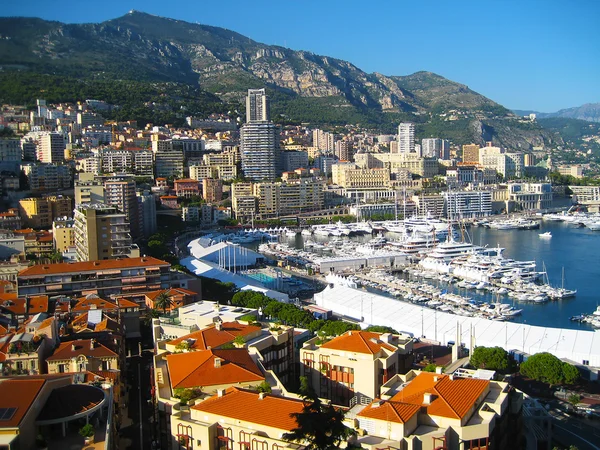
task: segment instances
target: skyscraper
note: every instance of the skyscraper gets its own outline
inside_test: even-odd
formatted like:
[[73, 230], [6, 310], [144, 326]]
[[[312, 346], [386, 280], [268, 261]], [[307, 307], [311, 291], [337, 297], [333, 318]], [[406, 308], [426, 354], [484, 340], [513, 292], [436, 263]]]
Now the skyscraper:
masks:
[[406, 122], [408, 123], [401, 123], [398, 128], [398, 153], [411, 153], [415, 151], [415, 124]]
[[269, 102], [266, 94], [265, 89], [249, 89], [246, 101], [246, 123], [259, 122], [267, 122], [270, 120], [269, 107]]
[[251, 181], [273, 180], [281, 174], [281, 155], [279, 143], [279, 131], [277, 126], [269, 121], [268, 101], [264, 89], [258, 90], [249, 90], [247, 100], [247, 123], [240, 129], [240, 144], [242, 163], [242, 169], [246, 177]]
[[53, 132], [44, 134], [40, 138], [37, 158], [44, 163], [63, 163], [65, 158], [64, 151], [66, 147], [63, 134]]
[[435, 138], [427, 138], [422, 140], [422, 156], [424, 157], [437, 158], [445, 160], [449, 159], [449, 150], [450, 146], [448, 141], [443, 139]]

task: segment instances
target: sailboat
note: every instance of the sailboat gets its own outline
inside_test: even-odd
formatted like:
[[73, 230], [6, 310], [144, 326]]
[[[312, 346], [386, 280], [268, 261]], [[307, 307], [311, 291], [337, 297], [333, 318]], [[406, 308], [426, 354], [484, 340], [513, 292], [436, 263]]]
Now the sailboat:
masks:
[[576, 295], [577, 291], [576, 289], [574, 290], [569, 290], [564, 287], [565, 277], [565, 269], [563, 265], [562, 270], [562, 279], [561, 288], [556, 289], [557, 295], [556, 299], [557, 298], [561, 299], [573, 297]]

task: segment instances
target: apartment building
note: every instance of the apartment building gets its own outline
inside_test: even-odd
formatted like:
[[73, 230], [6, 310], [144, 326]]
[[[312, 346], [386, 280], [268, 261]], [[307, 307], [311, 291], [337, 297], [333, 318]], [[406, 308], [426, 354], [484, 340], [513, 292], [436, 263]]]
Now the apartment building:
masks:
[[54, 219], [52, 226], [52, 235], [54, 247], [55, 250], [61, 253], [66, 251], [75, 246], [75, 236], [74, 219], [66, 217], [58, 217]]
[[20, 215], [18, 208], [9, 208], [7, 212], [0, 213], [0, 230], [14, 230], [22, 228], [22, 223]]
[[109, 178], [104, 181], [104, 204], [115, 206], [119, 211], [124, 213], [128, 221], [133, 238], [138, 238], [141, 234], [141, 222], [137, 196], [136, 191], [136, 182], [131, 178]]
[[40, 230], [37, 231], [30, 228], [31, 229], [15, 230], [15, 234], [23, 235], [25, 244], [25, 255], [31, 255], [37, 258], [45, 258], [50, 256], [54, 250], [52, 233], [48, 231]]
[[420, 156], [428, 158], [434, 158], [439, 159], [446, 160], [450, 159], [450, 144], [448, 140], [436, 138], [426, 138], [422, 139], [421, 148], [421, 154]]
[[557, 171], [562, 175], [573, 176], [571, 177], [578, 178], [583, 178], [583, 167], [580, 165], [562, 165], [557, 167]]
[[92, 261], [86, 262], [64, 263], [31, 266], [21, 271], [17, 277], [17, 288], [19, 295], [23, 296], [49, 293], [53, 295], [82, 296], [93, 293], [103, 298], [108, 298], [112, 295], [126, 295], [130, 297], [142, 297], [147, 292], [171, 287], [172, 278], [170, 272], [170, 264], [152, 257], [137, 257], [131, 258]]
[[194, 196], [198, 196], [201, 194], [199, 181], [192, 179], [180, 179], [174, 181], [174, 185], [176, 196], [179, 197], [189, 198]]
[[472, 218], [485, 217], [491, 215], [492, 211], [492, 196], [491, 191], [459, 191], [457, 192], [446, 192], [444, 195], [446, 206], [446, 217], [456, 220], [464, 218]]
[[138, 203], [140, 220], [140, 229], [142, 237], [148, 237], [156, 233], [157, 228], [156, 207], [156, 201], [154, 196], [148, 191], [137, 191], [136, 195]]
[[295, 170], [301, 168], [307, 168], [309, 164], [308, 152], [302, 151], [288, 151], [290, 150], [282, 152], [283, 164], [283, 171], [286, 172]]
[[53, 164], [25, 164], [21, 166], [21, 168], [27, 177], [29, 184], [31, 190], [39, 192], [46, 191], [55, 191], [63, 189], [68, 189], [71, 185], [72, 180], [70, 166]]
[[413, 153], [415, 152], [415, 127], [414, 123], [401, 123], [398, 128], [398, 153], [402, 154]]
[[446, 181], [449, 186], [454, 187], [464, 187], [469, 185], [474, 186], [489, 185], [497, 183], [497, 172], [493, 169], [482, 167], [478, 165], [473, 165], [460, 163], [455, 167], [450, 167], [446, 169]]
[[472, 164], [479, 163], [479, 156], [480, 146], [476, 144], [466, 144], [462, 146], [462, 161], [465, 163], [470, 163]]
[[75, 181], [74, 191], [75, 193], [75, 205], [98, 203], [103, 203], [105, 198], [104, 195], [104, 184], [101, 180], [87, 179], [82, 179], [81, 173], [79, 176], [79, 180]]
[[325, 180], [317, 178], [301, 178], [281, 182], [258, 183], [253, 186], [253, 194], [257, 200], [258, 212], [261, 217], [271, 217], [279, 215], [293, 214], [305, 211], [322, 209], [324, 205], [324, 190], [326, 185]]
[[510, 183], [507, 185], [508, 195], [508, 201], [513, 204], [508, 206], [510, 210], [541, 210], [551, 208], [553, 196], [551, 183]]
[[183, 176], [184, 172], [184, 154], [182, 150], [160, 151], [161, 150], [154, 152], [154, 157], [155, 177], [172, 177], [177, 178]]
[[491, 381], [488, 374], [476, 379], [477, 371], [461, 371], [459, 375], [411, 371], [404, 375], [397, 375], [382, 387], [380, 396], [356, 414], [357, 444], [370, 450], [393, 443], [400, 448], [431, 450], [442, 448], [449, 450], [470, 449], [512, 449], [518, 439], [520, 426], [519, 421], [522, 405], [522, 394], [510, 388], [507, 383]]
[[52, 207], [50, 201], [45, 198], [25, 198], [19, 201], [19, 209], [23, 224], [28, 227], [39, 229], [51, 227], [53, 218], [52, 213]]
[[93, 339], [86, 340], [82, 339], [72, 341], [62, 342], [52, 355], [46, 359], [49, 374], [55, 374], [71, 372], [83, 372], [88, 371], [92, 372], [109, 371], [119, 369], [119, 357], [117, 353]]
[[344, 188], [378, 188], [390, 186], [390, 170], [386, 168], [363, 169], [352, 163], [347, 163], [343, 164], [334, 164], [332, 167], [332, 183]]
[[223, 195], [223, 184], [222, 180], [218, 179], [208, 178], [202, 179], [202, 193], [204, 200], [210, 203], [217, 202], [221, 202]]
[[0, 229], [0, 259], [5, 260], [9, 260], [16, 255], [20, 255], [25, 256], [25, 238], [24, 236], [13, 231], [5, 230]]
[[133, 245], [130, 226], [125, 214], [120, 212], [114, 207], [102, 204], [79, 205], [75, 210], [74, 221], [74, 237], [77, 256], [77, 261], [89, 261], [139, 256], [139, 248]]
[[102, 172], [107, 173], [130, 173], [133, 169], [133, 156], [132, 152], [124, 150], [105, 149], [101, 151], [100, 155]]
[[8, 139], [2, 138], [0, 141], [0, 164], [5, 163], [20, 163], [22, 160], [22, 154], [21, 141], [18, 139]]
[[257, 200], [253, 192], [253, 187], [252, 183], [235, 183], [231, 185], [231, 192], [232, 206], [236, 219], [243, 222], [247, 222], [253, 219], [257, 212]]
[[352, 398], [357, 395], [373, 399], [379, 397], [379, 388], [396, 374], [408, 371], [412, 363], [413, 340], [410, 336], [375, 333], [363, 331], [351, 331], [323, 343], [322, 337], [316, 337], [304, 343], [300, 351], [301, 373], [308, 378], [309, 383], [320, 397], [329, 399], [336, 404], [349, 405]]
[[357, 166], [364, 169], [381, 168], [388, 168], [393, 174], [401, 170], [407, 170], [412, 174], [418, 175], [423, 178], [431, 178], [439, 173], [438, 162], [437, 158], [424, 158], [415, 153], [401, 153], [397, 154], [387, 153], [362, 153], [354, 155], [354, 159]]
[[65, 156], [64, 152], [66, 148], [65, 140], [63, 134], [54, 132], [42, 134], [39, 139], [39, 144], [37, 154], [37, 159], [43, 163], [51, 163], [58, 164], [64, 162]]

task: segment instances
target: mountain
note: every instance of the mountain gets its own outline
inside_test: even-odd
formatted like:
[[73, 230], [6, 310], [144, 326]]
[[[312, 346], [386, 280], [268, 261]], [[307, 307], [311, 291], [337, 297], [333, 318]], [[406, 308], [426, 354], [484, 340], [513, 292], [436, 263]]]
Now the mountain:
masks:
[[528, 115], [532, 113], [536, 114], [540, 119], [557, 117], [582, 120], [590, 122], [600, 122], [600, 103], [589, 103], [581, 106], [563, 109], [556, 112], [548, 113], [543, 113], [534, 111], [514, 110], [512, 111], [519, 116], [524, 115]]
[[307, 122], [317, 125], [342, 126], [346, 124], [357, 124], [392, 133], [400, 121], [409, 120], [417, 123], [418, 137], [446, 137], [458, 144], [491, 140], [511, 148], [527, 148], [551, 143], [553, 138], [539, 127], [521, 122], [507, 109], [463, 85], [429, 72], [419, 72], [406, 76], [386, 76], [379, 73], [366, 73], [349, 62], [309, 52], [262, 44], [230, 30], [159, 17], [132, 10], [122, 17], [96, 24], [67, 24], [28, 18], [0, 18], [0, 101], [30, 102], [41, 96], [57, 101], [83, 95], [107, 96], [116, 103], [126, 103], [128, 107], [120, 113], [151, 108], [169, 112], [155, 118], [181, 122], [184, 115], [208, 113], [220, 109], [242, 108], [242, 102], [248, 88], [266, 87], [271, 98], [273, 116], [278, 120], [293, 123]]

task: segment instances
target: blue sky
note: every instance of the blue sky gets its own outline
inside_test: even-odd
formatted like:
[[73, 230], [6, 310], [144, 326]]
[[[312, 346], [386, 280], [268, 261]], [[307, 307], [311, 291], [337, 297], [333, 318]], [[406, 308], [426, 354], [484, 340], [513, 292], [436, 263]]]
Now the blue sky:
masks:
[[365, 1], [343, 0], [265, 0], [216, 2], [199, 0], [169, 2], [153, 0], [77, 0], [64, 4], [42, 0], [31, 0], [27, 2], [7, 2], [0, 10], [0, 16], [33, 16], [70, 23], [98, 22], [121, 16], [131, 9], [172, 18], [227, 28], [261, 42], [305, 50], [346, 60], [368, 72], [376, 71], [388, 75], [405, 75], [421, 70], [431, 71], [466, 85], [509, 108], [530, 109], [547, 112], [591, 102], [600, 102], [600, 0], [415, 0]]

